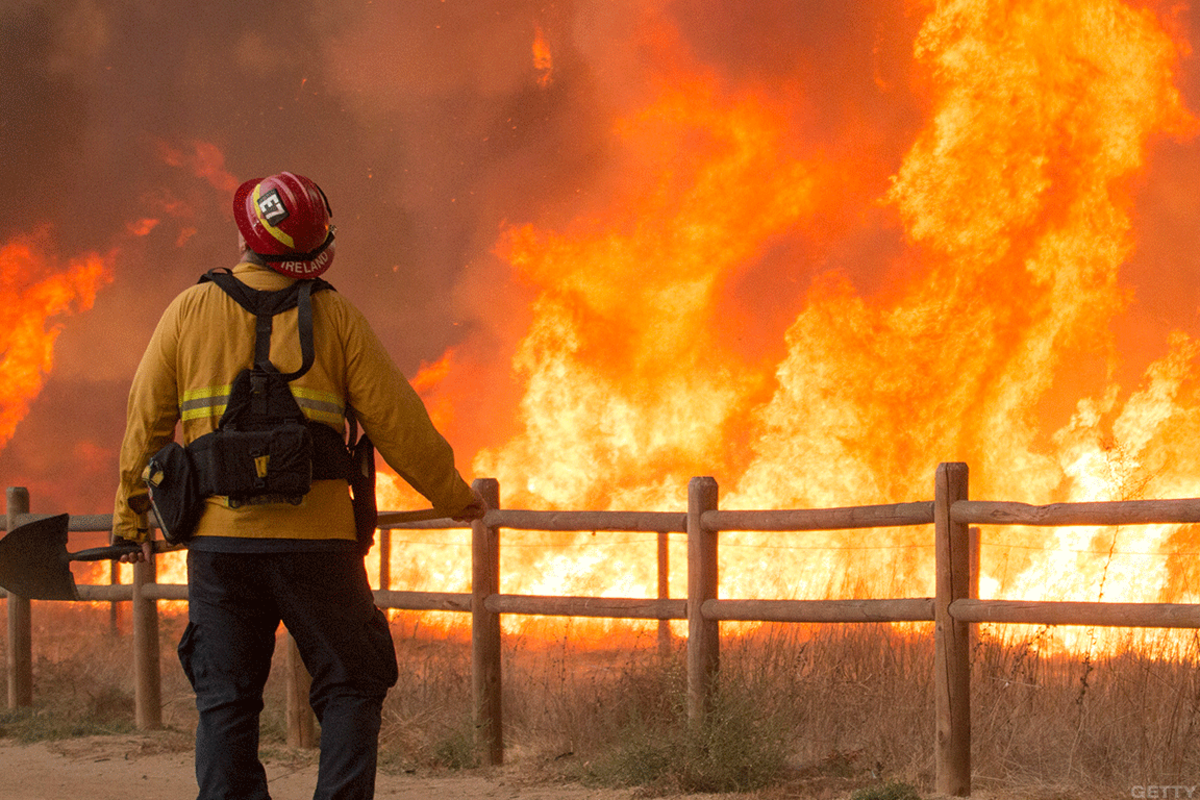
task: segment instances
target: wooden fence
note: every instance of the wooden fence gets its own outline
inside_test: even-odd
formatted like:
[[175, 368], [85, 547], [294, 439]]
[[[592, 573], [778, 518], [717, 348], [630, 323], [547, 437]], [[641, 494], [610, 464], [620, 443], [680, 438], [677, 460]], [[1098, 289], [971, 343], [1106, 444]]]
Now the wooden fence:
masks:
[[[500, 508], [498, 482], [486, 478], [475, 482], [492, 509], [472, 526], [471, 593], [448, 593], [377, 590], [376, 603], [383, 608], [464, 612], [472, 616], [472, 691], [479, 752], [486, 764], [503, 761], [504, 737], [501, 698], [501, 614], [519, 614], [687, 621], [687, 709], [689, 721], [702, 722], [714, 690], [720, 658], [720, 621], [832, 623], [934, 622], [934, 689], [936, 791], [944, 795], [969, 796], [971, 788], [969, 625], [975, 623], [1200, 628], [1200, 604], [1175, 604], [981, 600], [970, 595], [974, 577], [969, 532], [975, 525], [1088, 526], [1200, 522], [1200, 499], [1073, 503], [1046, 505], [968, 500], [968, 465], [944, 462], [936, 470], [933, 501], [820, 509], [778, 510], [720, 510], [716, 480], [704, 476], [689, 481], [687, 512], [535, 511]], [[718, 552], [720, 531], [815, 531], [933, 525], [936, 576], [934, 598], [802, 600], [726, 599], [718, 597]], [[500, 593], [500, 529], [548, 531], [642, 531], [659, 533], [659, 598], [652, 599], [509, 595]], [[133, 585], [79, 586], [81, 599], [132, 602], [137, 725], [145, 729], [162, 726], [156, 600], [186, 600], [186, 586], [155, 583], [153, 563], [136, 565]], [[8, 596], [8, 706], [32, 705], [30, 601]], [[289, 740], [301, 744], [312, 741], [311, 717], [306, 708], [306, 676], [289, 643]], [[666, 535], [687, 534], [687, 598], [666, 597]], [[21, 489], [8, 489], [7, 530], [42, 515], [29, 514], [28, 494]], [[448, 520], [397, 524], [384, 511], [380, 520], [383, 553], [391, 527], [442, 529], [464, 527]], [[110, 516], [71, 517], [72, 531], [108, 530]], [[387, 558], [381, 558], [381, 586], [387, 586]]]

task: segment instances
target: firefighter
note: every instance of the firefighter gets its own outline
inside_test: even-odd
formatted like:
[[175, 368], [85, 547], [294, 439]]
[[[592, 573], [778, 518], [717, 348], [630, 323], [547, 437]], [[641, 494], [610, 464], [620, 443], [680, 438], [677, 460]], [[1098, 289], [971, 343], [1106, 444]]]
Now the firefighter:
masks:
[[[311, 704], [320, 723], [320, 760], [315, 799], [373, 797], [382, 701], [399, 676], [387, 619], [374, 603], [365, 571], [347, 480], [316, 476], [302, 497], [207, 495], [187, 545], [189, 620], [177, 652], [195, 691], [198, 714], [195, 760], [200, 800], [269, 798], [265, 771], [258, 757], [259, 715], [279, 622], [292, 634], [312, 679]], [[326, 425], [341, 435], [352, 412], [385, 462], [447, 516], [462, 522], [482, 517], [487, 505], [457, 472], [451, 447], [433, 425], [419, 397], [394, 364], [360, 311], [334, 290], [313, 292], [309, 301], [312, 365], [302, 370], [305, 328], [301, 307], [275, 314], [267, 331], [271, 364], [280, 371], [301, 373], [287, 385], [309, 424]], [[129, 562], [150, 557], [149, 497], [143, 474], [152, 456], [171, 441], [179, 423], [184, 446], [218, 429], [236, 376], [255, 361], [258, 320], [212, 280], [182, 291], [165, 310], [138, 367], [130, 390], [112, 538], [144, 543]], [[335, 238], [328, 201], [318, 186], [305, 176], [286, 172], [245, 182], [236, 191], [233, 204], [241, 259], [231, 271], [237, 281], [259, 292], [276, 292], [325, 274], [334, 260]]]

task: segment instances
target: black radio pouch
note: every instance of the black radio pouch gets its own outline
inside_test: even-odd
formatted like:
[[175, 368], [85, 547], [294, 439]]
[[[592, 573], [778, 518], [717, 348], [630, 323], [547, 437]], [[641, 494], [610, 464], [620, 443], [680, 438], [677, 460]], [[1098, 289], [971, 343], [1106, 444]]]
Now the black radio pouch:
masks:
[[202, 510], [205, 495], [201, 492], [196, 471], [190, 454], [183, 446], [172, 441], [152, 456], [143, 474], [148, 489], [152, 507], [164, 538], [169, 544], [179, 544], [190, 538]]
[[[375, 491], [376, 476], [375, 461], [375, 447], [365, 431], [349, 449], [350, 467], [348, 479], [352, 495], [357, 537], [361, 552], [365, 555], [373, 546], [378, 520], [377, 501]], [[351, 415], [350, 440], [355, 440], [357, 428], [357, 420]]]
[[[365, 435], [349, 448], [340, 434], [326, 424], [307, 421], [287, 384], [307, 372], [315, 361], [311, 293], [333, 288], [321, 279], [299, 281], [279, 292], [263, 292], [246, 287], [226, 270], [212, 270], [200, 280], [214, 282], [257, 319], [254, 368], [245, 369], [234, 379], [226, 409], [215, 431], [195, 439], [185, 450], [172, 443], [151, 459], [160, 465], [158, 485], [150, 484], [151, 497], [156, 507], [179, 509], [172, 517], [172, 531], [163, 523], [164, 538], [176, 544], [190, 537], [206, 496], [227, 496], [231, 506], [268, 502], [300, 503], [314, 479], [347, 479], [352, 490], [358, 539], [365, 552], [370, 549], [377, 519], [374, 491], [374, 449]], [[303, 365], [293, 373], [280, 373], [268, 359], [273, 315], [297, 307]], [[351, 441], [358, 426], [351, 416]], [[170, 496], [170, 487], [188, 491]]]

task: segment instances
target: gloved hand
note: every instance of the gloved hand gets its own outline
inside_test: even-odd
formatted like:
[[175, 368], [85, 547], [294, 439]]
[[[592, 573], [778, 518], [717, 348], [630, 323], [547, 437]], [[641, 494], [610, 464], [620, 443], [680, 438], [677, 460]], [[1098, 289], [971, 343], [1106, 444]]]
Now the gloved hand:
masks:
[[474, 496], [472, 502], [457, 515], [453, 516], [452, 519], [457, 522], [471, 522], [475, 520], [480, 519], [485, 515], [488, 509], [486, 502], [479, 491], [472, 487], [472, 492]]
[[[149, 495], [136, 495], [129, 498], [128, 504], [137, 515], [137, 527], [140, 539], [142, 535], [151, 536], [148, 516], [150, 504]], [[119, 561], [123, 563], [137, 563], [149, 560], [153, 553], [153, 545], [151, 540], [141, 542], [141, 549], [119, 557]], [[116, 545], [136, 544], [136, 540], [128, 539], [114, 533], [111, 537], [111, 544]]]
[[[141, 542], [141, 549], [124, 555], [120, 556], [119, 561], [123, 563], [137, 563], [148, 561], [151, 557], [153, 553], [153, 543], [150, 541]], [[113, 544], [117, 545], [124, 544], [135, 544], [132, 540], [125, 539], [121, 537], [113, 537]]]

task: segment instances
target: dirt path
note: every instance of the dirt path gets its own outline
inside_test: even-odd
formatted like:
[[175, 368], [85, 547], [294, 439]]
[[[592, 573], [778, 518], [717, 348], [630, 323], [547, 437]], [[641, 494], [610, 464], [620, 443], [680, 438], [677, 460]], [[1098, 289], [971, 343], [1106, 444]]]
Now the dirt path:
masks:
[[[0, 738], [0, 800], [186, 800], [196, 796], [191, 750], [180, 734], [93, 737], [22, 745]], [[630, 800], [632, 792], [534, 783], [504, 769], [430, 775], [379, 775], [376, 796], [380, 800], [573, 800]], [[310, 800], [316, 773], [315, 759], [308, 754], [282, 751], [265, 759], [273, 800]]]
[[[177, 731], [79, 738], [26, 745], [0, 738], [0, 800], [190, 800], [196, 796], [190, 737]], [[635, 800], [655, 796], [634, 790], [594, 789], [540, 779], [527, 764], [498, 769], [419, 774], [378, 774], [376, 800]], [[311, 800], [316, 775], [316, 751], [299, 751], [280, 748], [263, 752], [273, 800]], [[672, 795], [668, 800], [849, 800], [853, 790], [837, 781], [819, 781], [805, 785], [793, 785], [747, 794]], [[1029, 791], [973, 791], [971, 800], [1101, 800], [1086, 793], [1049, 786]], [[958, 800], [924, 793], [925, 800]]]

